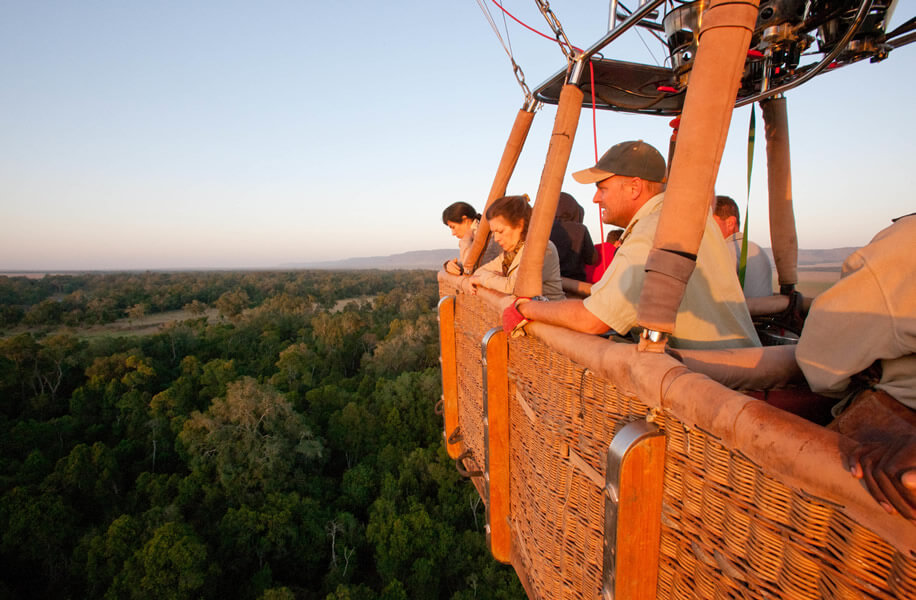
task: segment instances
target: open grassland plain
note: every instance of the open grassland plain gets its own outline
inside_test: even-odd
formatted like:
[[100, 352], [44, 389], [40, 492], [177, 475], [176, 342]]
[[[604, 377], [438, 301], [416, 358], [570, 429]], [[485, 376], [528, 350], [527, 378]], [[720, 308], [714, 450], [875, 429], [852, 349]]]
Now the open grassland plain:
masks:
[[[840, 265], [826, 267], [822, 266], [805, 268], [800, 268], [798, 272], [798, 280], [797, 289], [806, 297], [815, 297], [830, 287], [839, 280], [841, 272]], [[773, 288], [778, 290], [778, 284]]]
[[125, 317], [111, 323], [83, 328], [78, 330], [80, 337], [97, 337], [109, 335], [118, 337], [151, 335], [159, 332], [166, 328], [169, 324], [194, 319], [206, 318], [208, 323], [217, 321], [220, 317], [218, 309], [214, 308], [208, 308], [201, 314], [195, 314], [185, 309], [160, 312], [133, 319]]
[[62, 333], [70, 333], [80, 338], [117, 337], [131, 337], [151, 335], [161, 332], [171, 324], [188, 320], [205, 318], [208, 323], [216, 322], [221, 318], [217, 308], [208, 308], [201, 314], [194, 314], [187, 310], [173, 310], [149, 314], [139, 318], [124, 317], [110, 323], [95, 325], [69, 326], [61, 326], [53, 330], [46, 325], [34, 326], [18, 325], [0, 330], [0, 338], [10, 337], [25, 333], [52, 335]]

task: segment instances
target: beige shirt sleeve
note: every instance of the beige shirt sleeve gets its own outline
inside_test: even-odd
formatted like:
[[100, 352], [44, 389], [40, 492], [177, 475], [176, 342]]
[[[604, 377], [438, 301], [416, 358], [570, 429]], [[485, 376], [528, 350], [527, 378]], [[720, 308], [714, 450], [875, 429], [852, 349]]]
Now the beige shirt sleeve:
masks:
[[[484, 265], [475, 272], [484, 287], [511, 294], [514, 290], [518, 275], [520, 263], [525, 249], [523, 248], [515, 257], [510, 267], [508, 276], [501, 276], [502, 268], [503, 254]], [[542, 273], [543, 293], [549, 300], [556, 300], [565, 299], [565, 294], [562, 289], [562, 283], [557, 250], [552, 242], [548, 242]]]
[[459, 240], [459, 261], [461, 265], [467, 264], [467, 259], [474, 241], [474, 231], [472, 230]]
[[877, 280], [860, 256], [853, 255], [846, 262], [853, 269], [834, 285], [816, 298], [809, 312], [796, 352], [796, 358], [812, 390], [827, 395], [841, 397], [849, 385], [851, 377], [869, 367], [877, 357], [893, 353], [892, 321]]
[[843, 276], [836, 284], [816, 298], [810, 310], [797, 348], [796, 359], [812, 389], [823, 394], [840, 397], [846, 392], [852, 377], [880, 359], [881, 377], [876, 387], [887, 392], [903, 404], [916, 409], [916, 277], [916, 217], [906, 217], [879, 233], [870, 244], [851, 255], [843, 264]]
[[478, 269], [475, 273], [483, 286], [487, 288], [507, 293], [513, 292], [517, 275], [517, 267], [522, 252], [518, 252], [510, 268], [509, 275], [504, 277], [501, 273], [502, 269], [503, 253], [501, 253], [495, 258]]

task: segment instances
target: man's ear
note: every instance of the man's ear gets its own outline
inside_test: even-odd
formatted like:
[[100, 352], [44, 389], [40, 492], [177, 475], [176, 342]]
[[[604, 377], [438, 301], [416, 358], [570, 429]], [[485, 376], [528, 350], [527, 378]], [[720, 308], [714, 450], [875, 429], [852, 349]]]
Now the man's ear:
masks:
[[632, 177], [627, 184], [626, 189], [630, 192], [631, 199], [635, 199], [639, 197], [643, 192], [646, 186], [646, 181], [640, 178], [636, 177]]
[[726, 224], [728, 232], [729, 232], [727, 237], [735, 233], [738, 233], [740, 230], [737, 223], [737, 218], [734, 216], [729, 216], [726, 220]]

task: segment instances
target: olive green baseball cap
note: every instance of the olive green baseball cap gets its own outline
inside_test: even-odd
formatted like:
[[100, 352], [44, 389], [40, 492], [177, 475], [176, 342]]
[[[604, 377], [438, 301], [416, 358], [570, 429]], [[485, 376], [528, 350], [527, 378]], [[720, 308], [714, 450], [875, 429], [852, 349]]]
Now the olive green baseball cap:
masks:
[[624, 142], [614, 145], [600, 158], [595, 166], [572, 174], [573, 178], [578, 182], [583, 184], [596, 183], [615, 175], [640, 178], [648, 181], [659, 182], [665, 182], [667, 174], [665, 160], [656, 148], [641, 140]]

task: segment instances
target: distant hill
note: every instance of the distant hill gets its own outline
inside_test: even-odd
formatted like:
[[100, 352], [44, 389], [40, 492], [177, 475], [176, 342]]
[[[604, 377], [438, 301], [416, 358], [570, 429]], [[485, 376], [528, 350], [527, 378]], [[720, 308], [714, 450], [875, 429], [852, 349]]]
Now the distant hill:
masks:
[[[841, 247], [843, 248], [825, 249], [798, 249], [798, 267], [802, 269], [809, 268], [827, 269], [839, 271], [842, 264], [849, 255], [859, 249], [858, 247]], [[762, 249], [766, 252], [772, 261], [773, 257], [772, 249], [767, 248]]]
[[410, 269], [419, 269], [436, 270], [440, 269], [445, 261], [458, 256], [457, 248], [444, 249], [413, 251], [385, 256], [365, 257], [358, 257], [332, 261], [300, 263], [289, 263], [280, 266], [283, 268], [340, 270], [359, 269], [405, 270]]
[[[457, 248], [412, 251], [384, 256], [357, 257], [332, 261], [286, 263], [273, 267], [266, 267], [249, 270], [296, 269], [349, 270], [366, 269], [395, 270], [439, 270], [444, 262], [458, 256]], [[831, 249], [798, 249], [798, 264], [800, 269], [834, 270], [838, 272], [842, 263], [848, 255], [858, 249], [856, 246]], [[82, 273], [103, 271], [77, 270], [73, 271], [16, 271], [0, 272], [0, 276], [24, 276], [34, 278], [42, 277], [46, 274], [61, 274], [70, 275]], [[169, 272], [214, 270], [206, 266], [193, 269], [161, 269], [121, 270], [117, 272], [129, 272], [158, 271]], [[771, 248], [763, 248], [772, 260], [773, 256]], [[217, 270], [233, 270], [222, 268]]]
[[[331, 261], [282, 264], [279, 268], [340, 270], [359, 269], [425, 269], [438, 270], [444, 262], [457, 256], [457, 248], [414, 251], [385, 256], [359, 257]], [[798, 262], [799, 268], [839, 269], [846, 257], [857, 249], [856, 246], [831, 249], [798, 249]], [[772, 249], [764, 248], [765, 252], [772, 258]]]

